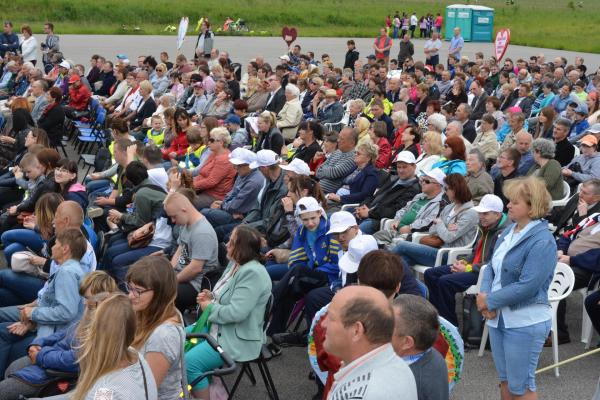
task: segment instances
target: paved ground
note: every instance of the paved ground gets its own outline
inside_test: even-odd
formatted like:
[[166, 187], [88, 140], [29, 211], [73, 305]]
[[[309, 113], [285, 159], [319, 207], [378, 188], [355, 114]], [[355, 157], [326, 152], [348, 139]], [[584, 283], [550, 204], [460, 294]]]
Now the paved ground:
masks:
[[[68, 58], [86, 65], [90, 54], [97, 53], [112, 57], [119, 53], [125, 53], [134, 59], [139, 54], [156, 54], [165, 49], [175, 54], [175, 38], [162, 36], [99, 36], [65, 35], [61, 37], [61, 45]], [[537, 377], [538, 390], [541, 399], [555, 400], [572, 399], [582, 400], [591, 398], [600, 372], [600, 355], [597, 354], [561, 368], [561, 376], [557, 379], [551, 371]], [[282, 355], [268, 363], [281, 400], [309, 400], [316, 391], [314, 382], [307, 380], [310, 369], [304, 348], [285, 348]], [[496, 377], [491, 353], [487, 352], [480, 359], [475, 350], [466, 354], [464, 378], [456, 387], [452, 395], [452, 400], [473, 400], [498, 398]], [[282, 40], [277, 38], [242, 38], [218, 37], [217, 46], [233, 53], [236, 60], [246, 60], [260, 53], [272, 61], [286, 50]], [[575, 339], [580, 338], [581, 322], [581, 297], [575, 294], [569, 298], [568, 311], [572, 343], [560, 346], [560, 359], [566, 359], [584, 352], [584, 345]], [[317, 55], [327, 51], [337, 63], [343, 58], [345, 39], [323, 38], [310, 38], [298, 41], [305, 49], [313, 49]], [[259, 384], [255, 387], [251, 386], [247, 378], [243, 379], [236, 398], [250, 400], [265, 400], [267, 396], [259, 376], [258, 370], [254, 368]], [[549, 58], [563, 54], [572, 61], [576, 53], [544, 49], [528, 48], [513, 45], [508, 54], [515, 59], [542, 52]], [[488, 55], [492, 50], [492, 44], [470, 44], [466, 45], [466, 54], [471, 56], [477, 51], [483, 51]], [[600, 65], [600, 54], [583, 54], [589, 67]], [[551, 349], [544, 349], [539, 366], [549, 365], [552, 361]], [[358, 49], [366, 49], [372, 40], [358, 39]], [[186, 54], [192, 53], [193, 42], [189, 38], [183, 49]], [[417, 54], [422, 50], [422, 42], [416, 40]], [[0, 265], [4, 266], [4, 260], [0, 256]]]
[[[167, 51], [173, 60], [177, 53], [175, 36], [96, 35], [61, 35], [61, 48], [68, 59], [88, 66], [89, 57], [95, 53], [103, 55], [111, 59], [116, 59], [117, 54], [123, 53], [129, 56], [132, 62], [136, 62], [137, 56], [151, 54], [157, 57], [161, 51]], [[244, 63], [248, 60], [258, 55], [264, 56], [266, 60], [272, 63], [276, 62], [278, 57], [286, 52], [287, 47], [284, 41], [278, 37], [216, 37], [215, 46], [230, 53], [234, 61]], [[506, 56], [514, 59], [523, 58], [527, 59], [532, 55], [544, 54], [547, 60], [552, 60], [558, 56], [564, 56], [572, 63], [576, 55], [584, 57], [588, 68], [597, 68], [600, 64], [600, 54], [582, 53], [550, 49], [546, 49], [511, 45], [508, 50]], [[322, 53], [328, 53], [336, 65], [343, 64], [344, 55], [346, 50], [346, 38], [318, 38], [299, 38], [296, 43], [300, 44], [305, 51], [313, 50], [318, 58]], [[481, 51], [487, 56], [493, 55], [493, 43], [467, 43], [463, 54], [473, 59], [475, 53]], [[372, 53], [371, 48], [374, 39], [364, 38], [356, 39], [357, 47], [363, 58]], [[181, 51], [188, 56], [192, 55], [196, 41], [196, 37], [188, 36]], [[414, 39], [416, 59], [424, 59], [423, 52], [424, 41]], [[447, 56], [448, 42], [445, 42], [440, 59], [445, 60]], [[392, 56], [397, 56], [398, 47], [396, 43], [392, 51]], [[38, 35], [38, 40], [42, 39], [42, 35]]]

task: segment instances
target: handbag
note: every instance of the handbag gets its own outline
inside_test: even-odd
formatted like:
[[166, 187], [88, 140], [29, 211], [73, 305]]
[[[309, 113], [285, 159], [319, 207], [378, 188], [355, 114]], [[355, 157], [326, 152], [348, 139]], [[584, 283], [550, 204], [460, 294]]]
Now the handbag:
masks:
[[[155, 231], [155, 227], [153, 223], [142, 226], [137, 230], [130, 232], [127, 236], [128, 246], [133, 249], [143, 248], [148, 246], [152, 241]], [[136, 235], [137, 232], [141, 232], [140, 234]]]
[[[207, 320], [213, 307], [211, 302], [203, 311], [196, 323], [194, 324], [190, 333], [209, 332], [211, 323]], [[186, 341], [184, 348], [184, 352], [186, 353], [199, 343], [204, 339], [194, 338]]]
[[442, 239], [437, 235], [433, 234], [430, 234], [425, 236], [420, 239], [419, 243], [430, 247], [436, 248], [440, 248], [442, 247], [444, 243]]
[[35, 254], [29, 251], [21, 251], [13, 254], [11, 258], [11, 269], [15, 272], [25, 273], [25, 274], [36, 277], [36, 278], [47, 279], [49, 275], [48, 273], [44, 272], [41, 266], [36, 266], [30, 262], [29, 258]]

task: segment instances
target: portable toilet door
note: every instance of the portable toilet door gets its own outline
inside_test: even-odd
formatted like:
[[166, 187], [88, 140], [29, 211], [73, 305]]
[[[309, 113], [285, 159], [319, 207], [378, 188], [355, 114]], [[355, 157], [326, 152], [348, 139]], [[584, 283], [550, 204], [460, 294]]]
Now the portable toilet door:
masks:
[[455, 5], [451, 5], [446, 8], [446, 32], [445, 39], [450, 40], [454, 34], [453, 32], [455, 27], [459, 27], [461, 30], [461, 35], [465, 41], [471, 41], [472, 21], [472, 10], [470, 6], [457, 4]]
[[479, 42], [490, 42], [494, 40], [493, 36], [494, 26], [494, 9], [492, 8], [481, 6], [471, 6], [472, 10], [472, 32], [471, 30], [472, 41]]

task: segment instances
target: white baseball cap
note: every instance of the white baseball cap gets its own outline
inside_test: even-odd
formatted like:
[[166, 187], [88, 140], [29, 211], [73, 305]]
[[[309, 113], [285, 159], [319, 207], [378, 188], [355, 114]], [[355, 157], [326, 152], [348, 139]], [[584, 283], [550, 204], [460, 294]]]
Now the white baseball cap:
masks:
[[289, 164], [285, 165], [281, 165], [282, 170], [291, 171], [299, 175], [311, 176], [310, 175], [310, 169], [308, 165], [303, 160], [296, 158], [294, 158]]
[[279, 163], [279, 157], [276, 153], [271, 150], [264, 149], [256, 152], [256, 160], [250, 164], [250, 168], [254, 169], [260, 167], [267, 167]]
[[279, 57], [279, 59], [284, 60], [289, 62], [290, 61], [290, 57], [287, 55], [283, 55]]
[[232, 164], [236, 165], [240, 165], [247, 164], [249, 165], [257, 160], [257, 156], [256, 153], [242, 147], [240, 147], [235, 149], [231, 152], [229, 156], [229, 160]]
[[64, 60], [59, 63], [59, 66], [64, 68], [69, 69], [71, 68], [70, 63], [65, 60]]
[[373, 236], [364, 234], [356, 237], [349, 242], [348, 249], [339, 260], [339, 267], [343, 272], [350, 273], [355, 273], [358, 269], [359, 264], [362, 258], [368, 253], [374, 250], [378, 250], [378, 246], [377, 242]]
[[440, 168], [436, 168], [429, 171], [422, 171], [422, 175], [420, 176], [427, 176], [434, 179], [437, 182], [442, 186], [444, 186], [444, 180], [446, 176], [446, 175]]
[[485, 194], [481, 199], [478, 205], [472, 208], [479, 213], [489, 212], [493, 212], [502, 213], [504, 208], [503, 202], [498, 196], [491, 194]]
[[299, 215], [310, 212], [322, 211], [322, 208], [318, 201], [313, 197], [303, 197], [298, 200], [296, 207], [296, 214]]
[[344, 232], [350, 228], [358, 225], [358, 224], [353, 214], [347, 211], [339, 211], [332, 214], [330, 218], [330, 228], [327, 234], [338, 233]]
[[393, 163], [403, 162], [409, 164], [416, 164], [416, 159], [413, 153], [409, 151], [402, 151], [398, 153], [394, 159]]

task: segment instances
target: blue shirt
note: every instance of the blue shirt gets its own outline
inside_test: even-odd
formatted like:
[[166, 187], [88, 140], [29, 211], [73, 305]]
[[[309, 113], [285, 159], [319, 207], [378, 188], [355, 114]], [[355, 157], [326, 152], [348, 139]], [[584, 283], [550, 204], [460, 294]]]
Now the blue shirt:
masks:
[[450, 42], [449, 52], [450, 50], [450, 52], [456, 49], [459, 49], [458, 53], [455, 54], [456, 57], [460, 59], [461, 55], [460, 52], [464, 46], [464, 40], [462, 36], [453, 36]]
[[[546, 321], [552, 318], [551, 306], [544, 304], [534, 304], [513, 310], [509, 307], [503, 307], [497, 311], [496, 319], [486, 321], [489, 327], [497, 328], [499, 319], [501, 314], [503, 319], [505, 328], [518, 328], [532, 325]], [[521, 238], [531, 229], [541, 222], [541, 220], [533, 220], [523, 229], [516, 234], [514, 231], [515, 224], [508, 233], [503, 241], [494, 252], [492, 259], [492, 266], [494, 273], [494, 278], [492, 282], [492, 292], [502, 289], [501, 278], [504, 257]]]

